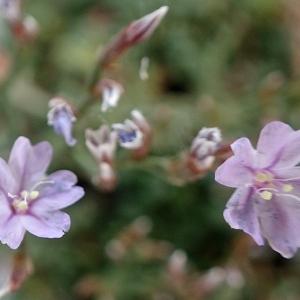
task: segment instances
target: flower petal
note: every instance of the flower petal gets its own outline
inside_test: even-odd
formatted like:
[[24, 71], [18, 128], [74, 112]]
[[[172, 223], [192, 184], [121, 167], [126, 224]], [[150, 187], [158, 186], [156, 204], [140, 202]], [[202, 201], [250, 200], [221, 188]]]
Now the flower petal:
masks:
[[31, 233], [39, 237], [48, 238], [59, 238], [63, 236], [70, 228], [71, 221], [69, 215], [65, 213], [60, 211], [45, 213], [42, 215], [37, 216], [33, 215], [24, 215], [21, 220], [24, 227]]
[[54, 182], [48, 185], [41, 191], [40, 196], [32, 206], [33, 211], [49, 211], [58, 210], [69, 206], [73, 204], [79, 200], [84, 196], [84, 189], [78, 186], [74, 186], [77, 182], [77, 178], [75, 174], [69, 171], [62, 170], [54, 173], [50, 175], [47, 180]]
[[269, 243], [272, 248], [286, 258], [291, 258], [296, 252], [298, 247], [300, 247], [300, 238], [299, 234], [300, 228], [300, 220], [299, 216], [300, 212], [300, 202], [291, 197], [289, 194], [278, 196], [274, 195], [271, 201], [259, 201], [259, 215], [262, 233]]
[[25, 233], [25, 229], [20, 221], [20, 218], [17, 216], [10, 216], [5, 222], [1, 223], [0, 236], [0, 240], [3, 244], [7, 244], [11, 249], [17, 249], [20, 245], [24, 237]]
[[257, 145], [257, 150], [259, 154], [260, 158], [260, 162], [262, 165], [262, 167], [267, 167], [273, 163], [276, 158], [276, 156], [283, 146], [294, 132], [294, 130], [288, 125], [282, 122], [274, 121], [267, 124], [262, 130], [259, 137]]
[[240, 138], [230, 145], [235, 157], [239, 160], [242, 165], [250, 167], [255, 167], [256, 165], [256, 152], [248, 138]]
[[30, 142], [27, 138], [23, 137], [19, 137], [16, 141], [11, 151], [9, 159], [9, 165], [15, 177], [17, 182], [19, 182], [19, 189], [24, 189], [30, 187], [30, 183], [31, 184], [42, 176], [43, 176], [48, 167], [52, 157], [52, 149], [51, 145], [47, 142], [43, 142], [36, 145], [32, 146]]
[[227, 204], [226, 208], [224, 212], [224, 217], [226, 221], [232, 228], [236, 229], [240, 229], [252, 236], [252, 237], [258, 245], [263, 245], [264, 241], [260, 231], [260, 227], [255, 206], [255, 199], [254, 190], [250, 188], [238, 188], [233, 194]]
[[8, 192], [9, 193], [13, 194], [17, 192], [17, 183], [14, 176], [13, 175], [10, 168], [6, 162], [1, 158], [0, 159], [0, 188], [5, 195], [7, 196]]
[[218, 167], [215, 173], [215, 180], [221, 184], [231, 187], [239, 187], [244, 186], [251, 182], [253, 178], [253, 175], [250, 169], [242, 165], [239, 159], [234, 156], [226, 160], [223, 164]]
[[300, 162], [300, 131], [297, 131], [289, 135], [289, 139], [285, 140], [285, 144], [283, 146], [279, 151], [276, 156], [275, 160], [273, 163], [273, 167], [279, 168], [284, 167], [292, 167], [296, 165]]

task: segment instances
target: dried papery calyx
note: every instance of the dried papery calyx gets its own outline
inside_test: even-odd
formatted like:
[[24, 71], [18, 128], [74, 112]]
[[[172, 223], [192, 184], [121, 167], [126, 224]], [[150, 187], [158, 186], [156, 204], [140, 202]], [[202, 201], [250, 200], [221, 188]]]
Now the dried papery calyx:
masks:
[[100, 59], [102, 66], [104, 67], [109, 65], [113, 62], [127, 50], [132, 47], [148, 39], [152, 34], [158, 26], [168, 11], [169, 7], [164, 6], [137, 20], [132, 22], [126, 27], [108, 44], [103, 53]]
[[48, 120], [48, 125], [52, 126], [55, 132], [63, 137], [67, 145], [72, 146], [76, 145], [76, 140], [72, 134], [73, 127], [73, 123], [75, 123], [76, 119], [74, 112], [71, 106], [64, 98], [60, 97], [55, 97], [49, 101], [49, 107], [50, 109], [47, 116]]
[[96, 87], [95, 92], [95, 93], [98, 98], [101, 94], [102, 101], [101, 102], [101, 111], [104, 112], [108, 111], [109, 109], [117, 106], [122, 95], [124, 91], [124, 90], [123, 86], [119, 83], [113, 80], [109, 79], [102, 79], [98, 84]]
[[191, 158], [195, 160], [196, 168], [203, 169], [209, 169], [212, 165], [215, 159], [215, 154], [219, 147], [222, 140], [221, 132], [219, 128], [209, 128], [203, 127], [199, 132], [197, 136], [193, 141], [190, 151]]
[[177, 185], [182, 185], [190, 181], [194, 181], [206, 175], [208, 171], [212, 168], [216, 158], [220, 155], [225, 155], [227, 153], [222, 153], [220, 152], [223, 146], [221, 145], [222, 139], [221, 132], [219, 128], [211, 128], [203, 127], [198, 133], [196, 137], [195, 137], [189, 150], [182, 152], [177, 159], [171, 160], [168, 166], [169, 179], [173, 183]]
[[87, 129], [85, 133], [86, 142], [86, 146], [96, 161], [98, 165], [98, 173], [93, 179], [94, 184], [100, 188], [105, 191], [110, 191], [114, 189], [116, 185], [117, 181], [115, 170], [115, 155], [117, 144], [117, 133], [113, 131], [106, 125], [102, 125], [98, 130]]
[[106, 162], [101, 162], [98, 166], [98, 173], [93, 179], [93, 183], [97, 186], [103, 191], [109, 192], [114, 190], [116, 186], [117, 182], [117, 178], [113, 165]]
[[86, 146], [97, 162], [103, 162], [101, 161], [107, 162], [112, 164], [114, 160], [117, 143], [117, 133], [113, 131], [106, 125], [102, 125], [97, 130], [87, 129], [86, 128], [85, 135]]

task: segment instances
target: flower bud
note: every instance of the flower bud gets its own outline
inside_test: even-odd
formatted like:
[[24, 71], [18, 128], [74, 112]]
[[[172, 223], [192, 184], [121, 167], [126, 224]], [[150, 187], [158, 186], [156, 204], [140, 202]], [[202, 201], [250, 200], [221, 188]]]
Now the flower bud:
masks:
[[168, 6], [164, 6], [151, 13], [131, 23], [118, 34], [108, 45], [105, 49], [103, 54], [101, 58], [102, 65], [106, 66], [110, 64], [114, 61], [127, 50], [131, 47], [144, 41], [149, 38], [158, 26], [165, 15], [168, 11]]
[[53, 126], [55, 132], [59, 135], [64, 137], [66, 143], [70, 146], [75, 146], [76, 142], [72, 135], [72, 130], [73, 124], [76, 120], [74, 113], [70, 105], [66, 101], [66, 100], [60, 97], [56, 97], [49, 101], [49, 106], [50, 110], [48, 113], [48, 125]]

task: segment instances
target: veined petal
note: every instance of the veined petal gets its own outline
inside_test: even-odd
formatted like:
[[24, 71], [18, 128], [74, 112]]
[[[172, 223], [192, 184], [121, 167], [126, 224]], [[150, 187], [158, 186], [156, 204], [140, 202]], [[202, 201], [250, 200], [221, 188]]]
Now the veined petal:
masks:
[[300, 162], [300, 131], [298, 130], [289, 135], [289, 138], [285, 140], [285, 143], [276, 155], [276, 156], [275, 160], [273, 164], [273, 168], [276, 167], [276, 168], [285, 167], [292, 167], [296, 165]]
[[300, 220], [299, 216], [300, 212], [300, 201], [295, 200], [295, 199], [287, 194], [285, 195], [274, 195], [271, 201], [259, 201], [259, 216], [263, 235], [268, 241], [272, 248], [286, 258], [291, 258], [300, 246], [300, 238], [299, 234], [300, 228]]
[[11, 151], [8, 163], [16, 179], [19, 184], [19, 189], [25, 188], [44, 174], [48, 167], [52, 157], [52, 149], [51, 145], [47, 142], [43, 142], [36, 145], [32, 146], [28, 138], [23, 137], [19, 137], [16, 141]]
[[215, 180], [221, 184], [231, 187], [239, 187], [247, 185], [247, 184], [252, 182], [253, 178], [253, 175], [250, 169], [241, 164], [240, 160], [234, 156], [233, 156], [228, 159], [221, 165], [218, 167], [215, 173]]
[[8, 164], [1, 158], [0, 159], [0, 188], [4, 194], [5, 192], [6, 196], [8, 193], [15, 193], [17, 189], [17, 183], [15, 177], [14, 177]]
[[77, 182], [77, 178], [75, 174], [69, 171], [62, 170], [54, 173], [50, 175], [46, 180], [50, 182], [42, 190], [39, 198], [33, 203], [32, 208], [35, 211], [50, 211], [62, 209], [69, 206], [73, 204], [79, 200], [84, 196], [84, 189], [78, 186], [74, 186]]
[[272, 164], [273, 164], [277, 157], [278, 153], [282, 148], [283, 146], [294, 132], [294, 130], [288, 125], [282, 122], [278, 121], [274, 121], [267, 124], [262, 130], [259, 137], [257, 145], [257, 150], [259, 154], [260, 158], [261, 167], [267, 167]]
[[69, 230], [70, 226], [70, 219], [69, 215], [63, 212], [59, 211], [54, 212], [44, 213], [45, 214], [36, 216], [34, 215], [24, 215], [21, 220], [24, 227], [31, 233], [39, 237], [50, 238], [60, 238]]
[[240, 138], [230, 145], [235, 157], [239, 160], [242, 165], [250, 167], [255, 167], [256, 165], [256, 152], [248, 138]]
[[34, 203], [32, 207], [33, 211], [53, 211], [65, 208], [75, 203], [79, 200], [84, 196], [84, 192], [83, 188], [76, 186], [71, 188], [71, 189], [64, 192], [59, 192], [39, 199]]
[[238, 188], [233, 194], [227, 204], [226, 208], [224, 212], [224, 217], [226, 221], [232, 228], [236, 229], [240, 229], [252, 236], [252, 237], [258, 245], [263, 245], [264, 241], [261, 233], [255, 205], [255, 197], [254, 190], [250, 188]]
[[1, 224], [0, 235], [0, 240], [2, 244], [6, 244], [12, 249], [17, 249], [20, 245], [24, 237], [25, 233], [25, 229], [22, 224], [19, 217], [17, 216], [10, 216], [6, 221]]

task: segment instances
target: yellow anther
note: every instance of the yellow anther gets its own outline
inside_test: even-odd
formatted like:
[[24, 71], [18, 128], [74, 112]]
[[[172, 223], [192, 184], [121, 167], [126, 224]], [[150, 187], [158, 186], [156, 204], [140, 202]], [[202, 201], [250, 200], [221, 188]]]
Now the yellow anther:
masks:
[[285, 192], [290, 192], [295, 188], [290, 184], [285, 184], [282, 186], [282, 190]]
[[260, 172], [256, 174], [255, 179], [258, 182], [268, 182], [272, 181], [273, 177], [272, 174], [263, 172]]
[[271, 200], [273, 195], [270, 191], [264, 191], [260, 193], [261, 198], [265, 200]]
[[28, 205], [27, 202], [17, 199], [16, 198], [13, 202], [13, 205], [15, 209], [19, 212], [24, 212], [28, 209]]
[[34, 200], [38, 198], [39, 194], [39, 192], [37, 191], [31, 191], [29, 195], [30, 200]]

